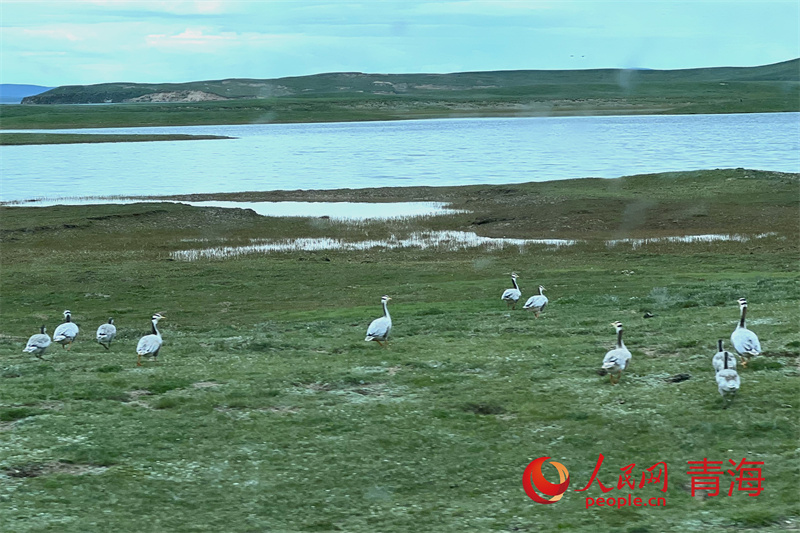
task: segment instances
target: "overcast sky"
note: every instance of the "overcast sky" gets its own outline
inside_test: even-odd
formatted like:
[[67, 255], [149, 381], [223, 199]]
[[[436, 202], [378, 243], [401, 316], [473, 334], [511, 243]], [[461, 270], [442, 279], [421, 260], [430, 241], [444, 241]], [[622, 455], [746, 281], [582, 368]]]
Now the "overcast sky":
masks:
[[0, 82], [51, 86], [125, 81], [136, 82], [176, 82], [231, 78], [271, 78], [343, 71], [378, 73], [460, 72], [490, 70], [620, 68], [680, 69], [698, 67], [763, 65], [800, 57], [800, 0], [725, 1], [721, 0], [659, 1], [545, 0], [339, 0], [219, 0], [178, 1], [108, 0], [16, 1], [0, 0]]

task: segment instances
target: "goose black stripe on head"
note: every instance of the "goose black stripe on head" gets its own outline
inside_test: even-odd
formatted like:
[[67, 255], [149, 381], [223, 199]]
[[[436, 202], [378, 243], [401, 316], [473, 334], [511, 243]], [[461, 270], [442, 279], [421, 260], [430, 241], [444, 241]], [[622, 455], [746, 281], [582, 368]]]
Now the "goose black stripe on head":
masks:
[[742, 306], [746, 307], [747, 306], [747, 302], [746, 298], [739, 298], [738, 301], [739, 305]]
[[65, 322], [71, 322], [71, 314], [70, 310], [65, 310], [63, 313], [63, 314], [65, 318]]
[[159, 320], [165, 318], [164, 316], [159, 313], [155, 313], [152, 317], [151, 324], [151, 333], [154, 335], [158, 335], [158, 332], [156, 326]]

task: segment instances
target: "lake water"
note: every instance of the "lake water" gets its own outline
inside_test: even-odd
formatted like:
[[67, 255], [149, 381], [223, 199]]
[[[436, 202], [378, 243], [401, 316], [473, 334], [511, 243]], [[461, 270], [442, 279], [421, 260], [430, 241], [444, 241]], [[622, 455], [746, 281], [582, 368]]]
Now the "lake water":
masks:
[[221, 140], [0, 147], [0, 201], [89, 196], [131, 196], [277, 190], [519, 183], [589, 177], [611, 178], [644, 173], [737, 167], [800, 173], [800, 113], [764, 114], [650, 116], [494, 118], [350, 123], [239, 125], [78, 130], [57, 130], [84, 133], [184, 133], [226, 135], [237, 139]]
[[[175, 251], [169, 255], [173, 260], [192, 261], [203, 259], [228, 259], [246, 255], [282, 252], [338, 250], [359, 251], [377, 248], [386, 249], [432, 249], [443, 252], [447, 252], [473, 248], [482, 248], [486, 250], [500, 250], [508, 248], [516, 248], [521, 252], [530, 247], [536, 247], [553, 250], [576, 245], [586, 241], [578, 240], [552, 239], [528, 239], [494, 238], [480, 236], [473, 232], [451, 231], [432, 231], [428, 232], [415, 232], [404, 238], [393, 236], [386, 240], [372, 240], [346, 241], [330, 238], [308, 238], [275, 240], [267, 239], [251, 239], [251, 243], [247, 245], [228, 246], [223, 243], [228, 239], [221, 239], [217, 246], [206, 246], [207, 239], [200, 240], [204, 247], [194, 249]], [[667, 243], [681, 243], [686, 244], [720, 242], [728, 241], [745, 242], [772, 237], [786, 239], [774, 233], [766, 233], [758, 235], [716, 234], [665, 237], [643, 239], [626, 239], [607, 241], [605, 245], [610, 248], [621, 246], [629, 246], [634, 249]]]
[[57, 205], [85, 205], [108, 204], [156, 203], [165, 201], [184, 204], [197, 207], [208, 207], [249, 209], [262, 216], [283, 217], [326, 217], [337, 220], [391, 219], [410, 217], [446, 215], [463, 212], [458, 210], [447, 208], [445, 204], [440, 202], [403, 202], [381, 203], [353, 202], [299, 202], [293, 201], [271, 202], [203, 201], [184, 201], [108, 198], [68, 198], [10, 202], [8, 205], [24, 207], [47, 207]]

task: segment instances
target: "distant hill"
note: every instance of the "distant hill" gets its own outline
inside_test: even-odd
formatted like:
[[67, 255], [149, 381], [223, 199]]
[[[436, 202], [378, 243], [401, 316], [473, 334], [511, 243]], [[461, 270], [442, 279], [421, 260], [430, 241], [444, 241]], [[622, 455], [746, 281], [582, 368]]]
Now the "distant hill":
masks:
[[568, 87], [594, 88], [598, 91], [631, 91], [641, 87], [670, 86], [672, 91], [681, 84], [781, 82], [800, 83], [800, 58], [776, 64], [754, 67], [728, 67], [674, 70], [631, 70], [609, 69], [583, 70], [535, 70], [472, 72], [444, 74], [399, 74], [333, 73], [271, 79], [236, 79], [160, 84], [121, 83], [63, 86], [23, 98], [22, 104], [75, 104], [98, 103], [183, 102], [253, 99], [269, 99], [338, 96], [410, 96], [419, 98], [462, 99], [501, 97], [531, 97], [543, 93], [553, 94], [553, 87]]
[[21, 103], [22, 99], [29, 96], [34, 96], [52, 89], [52, 87], [48, 87], [35, 85], [17, 84], [0, 84], [0, 103], [5, 104], [16, 104]]

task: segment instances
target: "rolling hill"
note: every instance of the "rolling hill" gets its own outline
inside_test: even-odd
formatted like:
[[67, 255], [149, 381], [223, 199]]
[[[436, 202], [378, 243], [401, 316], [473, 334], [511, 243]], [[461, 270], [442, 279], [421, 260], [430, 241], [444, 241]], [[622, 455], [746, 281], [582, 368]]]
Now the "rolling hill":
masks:
[[568, 98], [620, 95], [634, 96], [656, 91], [675, 92], [690, 84], [781, 84], [796, 91], [800, 78], [800, 58], [776, 64], [756, 67], [729, 67], [677, 70], [631, 70], [609, 69], [587, 70], [529, 70], [455, 73], [447, 74], [400, 74], [332, 73], [272, 79], [232, 79], [161, 84], [119, 83], [62, 86], [24, 99], [22, 104], [63, 104], [214, 101], [222, 100], [349, 96], [375, 97], [398, 96], [421, 98], [467, 99], [482, 98], [533, 97], [551, 98], [550, 94], [562, 94]]

